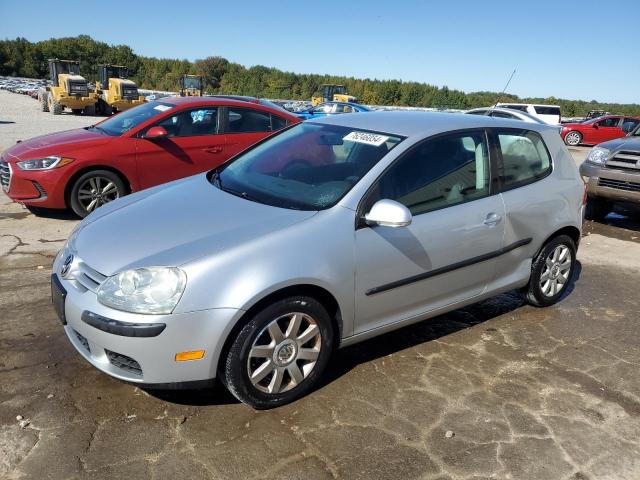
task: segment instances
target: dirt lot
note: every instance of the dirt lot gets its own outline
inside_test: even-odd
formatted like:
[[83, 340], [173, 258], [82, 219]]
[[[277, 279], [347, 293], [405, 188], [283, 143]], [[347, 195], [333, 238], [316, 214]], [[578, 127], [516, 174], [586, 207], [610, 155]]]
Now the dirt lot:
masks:
[[[234, 401], [222, 388], [192, 392], [147, 392], [109, 378], [83, 361], [66, 339], [49, 303], [49, 269], [53, 257], [76, 222], [72, 217], [36, 218], [0, 194], [0, 409], [0, 478], [68, 479], [133, 478], [308, 479], [336, 478], [509, 479], [640, 479], [640, 301], [637, 290], [640, 261], [640, 216], [610, 215], [608, 225], [587, 223], [579, 255], [579, 274], [575, 285], [559, 305], [545, 310], [524, 306], [514, 293], [428, 321], [340, 351], [322, 388], [292, 405], [266, 412], [255, 412]], [[6, 147], [20, 137], [88, 123], [92, 120], [68, 116], [57, 119], [37, 111], [37, 102], [0, 91], [0, 143]], [[578, 159], [585, 149], [573, 151]]]

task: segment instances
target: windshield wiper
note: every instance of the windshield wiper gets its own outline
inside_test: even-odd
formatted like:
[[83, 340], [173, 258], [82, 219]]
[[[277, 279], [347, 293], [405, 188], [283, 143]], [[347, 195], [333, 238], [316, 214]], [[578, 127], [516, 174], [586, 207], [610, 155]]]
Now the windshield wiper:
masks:
[[247, 192], [233, 189], [223, 186], [219, 171], [217, 168], [213, 173], [211, 178], [211, 182], [215, 186], [221, 190], [231, 194], [248, 200], [257, 202], [262, 203], [261, 201], [256, 198], [251, 196]]

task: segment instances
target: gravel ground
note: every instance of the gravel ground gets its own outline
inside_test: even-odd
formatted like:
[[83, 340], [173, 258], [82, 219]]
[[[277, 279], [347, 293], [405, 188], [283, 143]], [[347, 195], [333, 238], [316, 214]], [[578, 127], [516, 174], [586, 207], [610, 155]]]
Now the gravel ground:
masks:
[[38, 101], [26, 96], [0, 90], [0, 147], [4, 149], [15, 143], [16, 141], [58, 131], [88, 126], [97, 122], [104, 117], [79, 116], [73, 115], [70, 111], [66, 111], [62, 115], [56, 116], [48, 112], [42, 112]]
[[[561, 303], [546, 309], [529, 308], [514, 292], [338, 351], [322, 387], [294, 404], [260, 413], [239, 404], [222, 389], [180, 392], [146, 391], [112, 379], [86, 363], [68, 342], [50, 305], [49, 275], [52, 258], [77, 220], [70, 216], [38, 218], [0, 194], [0, 391], [0, 479], [190, 478], [195, 479], [373, 479], [638, 480], [640, 476], [640, 333], [637, 316], [640, 306], [637, 289], [640, 260], [640, 214], [625, 210], [609, 216], [605, 224], [586, 222], [575, 283]], [[16, 124], [0, 124], [0, 144], [7, 146], [21, 137], [92, 123], [89, 119], [40, 113], [34, 100], [0, 92], [0, 121], [12, 119]], [[571, 150], [578, 162], [587, 149]]]

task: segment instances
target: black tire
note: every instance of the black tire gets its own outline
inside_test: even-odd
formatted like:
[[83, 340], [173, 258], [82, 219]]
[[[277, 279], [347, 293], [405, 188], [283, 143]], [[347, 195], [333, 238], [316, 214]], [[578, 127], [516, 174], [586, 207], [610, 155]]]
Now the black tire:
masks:
[[89, 105], [84, 108], [83, 113], [84, 115], [91, 116], [95, 116], [96, 112], [96, 107], [94, 103], [93, 105]]
[[40, 104], [40, 108], [42, 112], [47, 112], [49, 111], [48, 100], [48, 92], [44, 91], [43, 92], [39, 92], [38, 97], [39, 102]]
[[[331, 319], [323, 305], [314, 298], [303, 296], [296, 296], [277, 301], [255, 314], [232, 341], [227, 354], [220, 362], [221, 371], [219, 375], [227, 389], [240, 401], [256, 409], [268, 409], [287, 404], [307, 394], [317, 383], [325, 369], [334, 349], [334, 331]], [[296, 383], [288, 368], [293, 367], [299, 372], [304, 372], [310, 363], [304, 364], [305, 360], [297, 358], [303, 347], [309, 351], [309, 341], [297, 346], [288, 364], [275, 365], [286, 347], [287, 340], [293, 344], [296, 334], [283, 338], [280, 344], [276, 343], [270, 358], [249, 358], [255, 341], [260, 346], [265, 345], [263, 338], [272, 338], [267, 327], [277, 320], [287, 323], [294, 313], [302, 314], [303, 318], [299, 326], [307, 331], [312, 324], [304, 318], [311, 318], [317, 327], [320, 338], [316, 336], [311, 340], [319, 350], [317, 357], [305, 377]], [[280, 391], [271, 394], [260, 389], [269, 389], [275, 382], [276, 371], [272, 370], [256, 387], [249, 378], [251, 365], [260, 365], [253, 371], [254, 375], [264, 362], [270, 362], [271, 367], [282, 372]], [[300, 334], [297, 338], [304, 336]]]
[[612, 203], [600, 197], [596, 197], [588, 196], [587, 203], [585, 213], [585, 218], [592, 221], [602, 222], [611, 211], [612, 209]]
[[54, 209], [49, 209], [41, 207], [33, 206], [26, 206], [26, 207], [33, 215], [38, 216], [46, 216], [51, 214], [53, 210]]
[[564, 140], [566, 145], [571, 146], [578, 146], [582, 141], [583, 137], [581, 133], [576, 131], [570, 131], [565, 135]]
[[83, 109], [72, 109], [72, 113], [75, 115], [81, 115], [83, 111]]
[[[100, 206], [122, 196], [126, 195], [127, 192], [125, 184], [119, 176], [113, 172], [106, 170], [92, 170], [80, 176], [74, 183], [70, 193], [69, 203], [72, 210], [79, 216], [83, 218]], [[100, 186], [106, 187], [109, 183], [107, 182], [111, 182], [116, 190], [109, 190], [108, 195], [102, 193]], [[95, 190], [89, 185], [93, 183], [99, 187]], [[95, 195], [95, 198], [87, 198], [87, 195]], [[92, 206], [91, 202], [94, 200], [97, 200]]]
[[[538, 307], [544, 307], [552, 305], [558, 302], [571, 283], [574, 275], [576, 256], [576, 249], [575, 242], [568, 235], [560, 235], [550, 240], [540, 251], [534, 259], [532, 265], [532, 271], [529, 283], [526, 289], [526, 297], [528, 302], [532, 305]], [[563, 247], [567, 249], [567, 255], [571, 255], [569, 259], [565, 256], [559, 259], [557, 263], [553, 262], [552, 258], [555, 252]], [[568, 261], [569, 268], [565, 279], [560, 266], [555, 271], [555, 265], [563, 265]], [[554, 289], [548, 282], [554, 282], [555, 279], [557, 289]], [[543, 283], [543, 275], [550, 279]], [[545, 293], [545, 286], [547, 290]]]
[[111, 116], [113, 114], [113, 110], [112, 107], [101, 98], [98, 101], [96, 108], [99, 115]]
[[48, 103], [49, 111], [54, 115], [59, 115], [63, 112], [64, 108], [58, 101], [56, 101], [52, 94], [48, 94]]

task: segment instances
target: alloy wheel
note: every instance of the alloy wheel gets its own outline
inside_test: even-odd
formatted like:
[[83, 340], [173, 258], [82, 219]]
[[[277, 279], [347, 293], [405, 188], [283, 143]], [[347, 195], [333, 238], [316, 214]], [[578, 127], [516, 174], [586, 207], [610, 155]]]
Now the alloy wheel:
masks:
[[78, 190], [77, 198], [79, 202], [86, 211], [90, 213], [100, 206], [105, 204], [120, 197], [121, 192], [119, 191], [118, 187], [113, 181], [108, 178], [100, 176], [94, 176], [86, 179], [82, 184]]
[[581, 140], [581, 137], [579, 133], [575, 132], [570, 132], [566, 134], [565, 139], [565, 140], [568, 145], [575, 146], [579, 144]]
[[322, 345], [322, 336], [317, 322], [309, 315], [299, 312], [293, 312], [274, 319], [263, 329], [252, 344], [247, 361], [247, 372], [249, 380], [253, 386], [264, 393], [275, 394], [286, 392], [303, 382], [312, 372], [319, 356]]
[[551, 251], [547, 257], [545, 263], [540, 280], [540, 291], [547, 297], [553, 297], [562, 291], [565, 287], [570, 277], [572, 262], [572, 255], [570, 249], [566, 246], [561, 244]]

